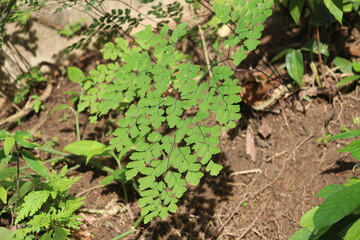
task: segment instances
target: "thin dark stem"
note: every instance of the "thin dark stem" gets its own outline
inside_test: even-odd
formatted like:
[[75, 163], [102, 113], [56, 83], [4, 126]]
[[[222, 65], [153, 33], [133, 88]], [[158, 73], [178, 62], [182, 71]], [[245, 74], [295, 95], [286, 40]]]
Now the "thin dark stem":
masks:
[[104, 16], [105, 16], [106, 12], [103, 12], [99, 10], [99, 9], [89, 2], [89, 1], [86, 0], [84, 1], [94, 9], [98, 11], [98, 12]]
[[12, 221], [11, 225], [13, 225], [16, 217], [16, 215], [19, 199], [20, 193], [19, 195], [20, 181], [20, 156], [19, 149], [17, 143], [15, 143], [16, 153], [16, 162], [17, 166], [16, 179], [16, 197], [13, 214], [12, 215]]
[[[326, 79], [323, 67], [323, 63], [321, 54], [320, 49], [320, 39], [319, 28], [317, 24], [315, 27], [316, 37], [318, 53], [318, 59], [320, 67], [320, 69], [323, 81], [325, 82]], [[321, 85], [320, 87], [322, 87]]]
[[275, 73], [275, 74], [277, 78], [281, 78], [281, 75], [276, 68], [271, 62], [271, 61], [263, 50], [260, 49], [262, 48], [258, 48], [260, 52], [264, 55], [268, 62], [266, 62], [254, 51], [255, 54], [260, 61], [265, 65], [274, 73]]
[[0, 18], [1, 22], [6, 22], [6, 19], [10, 17], [8, 16], [10, 16], [12, 7], [16, 4], [17, 0], [13, 0], [9, 2], [5, 10], [6, 14], [4, 15], [5, 16]]
[[121, 183], [122, 188], [123, 190], [125, 202], [128, 203], [128, 195], [126, 187], [124, 183]]
[[153, 22], [157, 24], [160, 23], [156, 21], [152, 18], [151, 18], [146, 14], [144, 14], [135, 8], [125, 2], [120, 0], [121, 3], [128, 7], [137, 12], [142, 16], [143, 16]]

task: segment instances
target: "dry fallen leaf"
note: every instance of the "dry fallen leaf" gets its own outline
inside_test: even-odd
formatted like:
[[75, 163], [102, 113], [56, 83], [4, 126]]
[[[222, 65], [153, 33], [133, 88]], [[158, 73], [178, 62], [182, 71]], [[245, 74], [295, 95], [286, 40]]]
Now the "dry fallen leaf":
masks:
[[360, 45], [354, 45], [349, 48], [349, 53], [353, 56], [355, 56], [360, 57]]
[[250, 155], [252, 161], [256, 162], [256, 148], [255, 144], [254, 135], [253, 131], [250, 125], [250, 123], [247, 127], [246, 136], [246, 154]]
[[93, 216], [89, 214], [82, 213], [78, 214], [82, 217], [82, 220], [90, 224], [93, 224], [96, 220], [97, 219]]
[[242, 85], [242, 91], [240, 94], [244, 102], [250, 106], [257, 105], [264, 101], [268, 95], [268, 91], [267, 86], [259, 82], [254, 81], [250, 82], [249, 82]]

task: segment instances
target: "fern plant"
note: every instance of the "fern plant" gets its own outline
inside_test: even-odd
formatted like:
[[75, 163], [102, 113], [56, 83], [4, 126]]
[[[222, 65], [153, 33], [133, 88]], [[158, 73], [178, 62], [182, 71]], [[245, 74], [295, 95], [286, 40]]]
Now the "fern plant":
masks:
[[[70, 234], [70, 230], [78, 228], [80, 223], [77, 219], [75, 212], [82, 204], [82, 198], [76, 198], [69, 195], [69, 188], [80, 178], [66, 178], [67, 167], [65, 167], [58, 173], [55, 171], [49, 172], [42, 162], [25, 149], [33, 149], [41, 145], [28, 140], [33, 140], [32, 136], [27, 132], [18, 131], [13, 134], [11, 134], [6, 131], [0, 131], [0, 140], [4, 140], [3, 150], [0, 150], [0, 201], [6, 205], [1, 205], [0, 214], [7, 212], [11, 212], [13, 216], [13, 222], [18, 228], [13, 232], [5, 228], [0, 228], [1, 239], [8, 240], [12, 239], [16, 240], [31, 239], [42, 236], [40, 239], [66, 239]], [[20, 167], [20, 155], [28, 165], [24, 167]], [[8, 167], [9, 163], [13, 161], [16, 162], [16, 167]], [[35, 173], [29, 173], [24, 170], [30, 167]], [[41, 181], [42, 177], [46, 181]], [[8, 199], [8, 195], [12, 196]]]
[[30, 234], [41, 234], [43, 239], [65, 239], [70, 233], [70, 229], [77, 229], [81, 223], [81, 222], [77, 220], [78, 216], [74, 213], [83, 203], [83, 198], [76, 198], [68, 195], [70, 187], [77, 181], [79, 180], [79, 177], [73, 178], [69, 178], [65, 177], [67, 167], [65, 167], [58, 173], [54, 170], [46, 177], [46, 181], [41, 184], [41, 188], [38, 190], [32, 191], [26, 195], [20, 205], [15, 222], [15, 224], [19, 224], [23, 226], [12, 234], [12, 238], [21, 240]]
[[[85, 92], [78, 105], [78, 111], [88, 110], [91, 115], [90, 121], [94, 122], [101, 116], [113, 111], [122, 115], [109, 146], [117, 150], [120, 160], [128, 156], [126, 175], [127, 180], [138, 178], [140, 193], [139, 205], [141, 209], [141, 218], [147, 223], [156, 217], [166, 218], [169, 214], [177, 211], [177, 203], [186, 191], [189, 185], [197, 185], [204, 174], [204, 170], [215, 176], [223, 167], [212, 160], [212, 156], [220, 152], [218, 147], [220, 132], [236, 126], [235, 121], [240, 118], [240, 88], [231, 68], [214, 63], [211, 70], [205, 71], [205, 67], [192, 63], [190, 59], [174, 47], [187, 33], [187, 24], [181, 23], [171, 32], [166, 24], [158, 33], [153, 33], [149, 25], [142, 31], [137, 33], [132, 43], [123, 38], [117, 38], [114, 43], [107, 43], [101, 51], [105, 59], [110, 61], [108, 65], [102, 64], [90, 71], [90, 76], [82, 81], [82, 86]], [[271, 15], [272, 1], [263, 0], [249, 1], [214, 1], [214, 12], [224, 24], [236, 25], [236, 28], [225, 44], [231, 47], [241, 44], [231, 59], [237, 65], [247, 57], [246, 53], [256, 48], [263, 29], [262, 22]], [[210, 71], [212, 78], [208, 77]]]

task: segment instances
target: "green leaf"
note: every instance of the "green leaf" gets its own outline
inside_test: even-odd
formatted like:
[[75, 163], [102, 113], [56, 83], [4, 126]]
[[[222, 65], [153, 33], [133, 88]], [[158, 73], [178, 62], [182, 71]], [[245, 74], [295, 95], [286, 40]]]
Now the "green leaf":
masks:
[[120, 168], [122, 169], [118, 169], [113, 172], [113, 176], [114, 180], [119, 181], [117, 182], [125, 183], [127, 182], [125, 172], [126, 174], [127, 169], [125, 168]]
[[352, 66], [355, 72], [359, 72], [360, 74], [360, 62], [354, 62], [353, 61]]
[[9, 132], [4, 130], [0, 130], [0, 140], [2, 140], [6, 138], [9, 134]]
[[286, 55], [286, 57], [285, 62], [287, 71], [291, 78], [295, 80], [296, 83], [300, 86], [302, 86], [302, 79], [304, 72], [303, 58], [302, 53], [298, 50], [292, 50], [294, 51], [289, 51]]
[[248, 39], [244, 42], [244, 46], [246, 46], [249, 51], [255, 50], [257, 46], [258, 46], [260, 42], [259, 40], [252, 39]]
[[345, 184], [344, 182], [344, 186], [351, 186], [352, 185], [360, 182], [360, 179], [355, 177], [353, 177], [349, 179], [348, 180]]
[[310, 231], [313, 231], [315, 227], [314, 228], [313, 218], [315, 213], [319, 207], [320, 206], [316, 206], [308, 211], [301, 217], [300, 221], [300, 225], [304, 227]]
[[349, 214], [360, 206], [360, 183], [348, 187], [332, 195], [324, 201], [316, 212], [314, 216], [314, 225], [315, 227], [314, 232], [315, 234], [325, 227], [329, 226], [338, 221]]
[[169, 208], [169, 211], [173, 213], [175, 213], [177, 211], [178, 207], [176, 204], [172, 203], [171, 203], [168, 208]]
[[59, 105], [53, 109], [53, 111], [57, 111], [61, 110], [68, 109], [71, 107], [65, 104], [61, 104]]
[[290, 240], [311, 240], [312, 238], [312, 234], [309, 230], [305, 228], [301, 228], [301, 229], [294, 233], [289, 239]]
[[164, 179], [168, 186], [173, 189], [173, 193], [174, 192], [176, 197], [179, 198], [188, 190], [186, 189], [188, 188], [184, 187], [185, 183], [185, 180], [182, 179], [180, 173], [172, 172], [173, 171], [168, 171]]
[[286, 54], [290, 52], [291, 51], [295, 51], [295, 50], [291, 48], [286, 48], [288, 49], [285, 49], [281, 51], [276, 55], [272, 58], [271, 62], [273, 62], [277, 61], [282, 58], [286, 56]]
[[150, 141], [155, 142], [161, 141], [160, 140], [162, 139], [162, 135], [161, 135], [157, 132], [154, 131], [150, 134], [149, 135], [147, 139]]
[[17, 171], [16, 168], [3, 168], [5, 169], [1, 169], [0, 172], [0, 181], [12, 176], [15, 176]]
[[15, 221], [16, 224], [22, 221], [24, 218], [35, 215], [40, 209], [45, 202], [46, 202], [50, 195], [50, 191], [46, 191], [44, 190], [42, 191], [33, 191], [28, 194], [24, 197], [24, 202], [21, 206]]
[[347, 186], [345, 186], [341, 184], [330, 184], [321, 189], [319, 193], [315, 196], [325, 199], [326, 199], [337, 192], [342, 190]]
[[344, 78], [336, 84], [337, 87], [348, 83], [351, 82], [355, 81], [359, 79], [360, 79], [360, 75], [350, 75], [352, 76], [348, 76]]
[[75, 83], [81, 84], [81, 83], [84, 79], [85, 78], [84, 74], [81, 69], [78, 68], [73, 66], [69, 66], [71, 67], [68, 67], [68, 76], [71, 81]]
[[32, 149], [36, 147], [39, 147], [40, 145], [34, 142], [30, 142], [29, 140], [33, 140], [33, 139], [32, 135], [28, 132], [20, 131], [16, 131], [13, 135], [15, 142], [22, 146], [26, 148]]
[[[306, 42], [305, 46], [300, 49], [303, 50], [310, 51], [316, 54], [318, 54], [318, 46], [317, 41], [313, 38]], [[329, 56], [328, 46], [327, 45], [320, 42], [319, 45], [321, 55], [322, 54], [326, 56]]]
[[187, 25], [186, 23], [182, 23], [178, 25], [177, 28], [174, 29], [172, 35], [170, 39], [171, 42], [175, 43], [182, 37], [186, 35], [187, 31], [185, 29]]
[[352, 62], [351, 62], [348, 60], [344, 58], [339, 57], [335, 57], [335, 59], [333, 61], [336, 66], [339, 67], [341, 72], [344, 73], [352, 73]]
[[161, 218], [161, 219], [165, 220], [163, 219], [166, 219], [169, 214], [168, 213], [166, 210], [162, 210], [164, 211], [161, 211], [159, 215]]
[[139, 184], [140, 182], [139, 188], [142, 190], [144, 190], [150, 187], [155, 180], [155, 176], [153, 175], [148, 175], [150, 176], [143, 177], [139, 179]]
[[338, 139], [344, 139], [358, 137], [360, 136], [360, 129], [356, 129], [358, 130], [347, 131], [333, 136], [328, 140], [331, 141]]
[[[40, 179], [41, 178], [37, 177], [33, 179], [24, 183], [20, 188], [19, 191], [19, 198], [22, 198], [24, 196], [38, 184], [40, 183]], [[17, 199], [17, 197], [15, 193], [9, 200], [8, 202], [8, 206], [12, 206], [10, 205], [14, 204]]]
[[106, 145], [103, 144], [99, 142], [91, 140], [82, 140], [71, 143], [64, 147], [63, 151], [66, 151], [76, 155], [85, 156], [87, 157], [85, 162], [87, 162], [94, 156], [99, 155], [103, 155], [107, 153]]
[[216, 15], [220, 20], [221, 22], [226, 23], [230, 20], [230, 15], [231, 7], [226, 1], [218, 0], [214, 0], [213, 3], [213, 9], [216, 14]]
[[2, 227], [0, 227], [0, 235], [2, 239], [3, 240], [10, 240], [11, 238], [12, 233], [9, 229]]
[[292, 17], [295, 22], [296, 23], [300, 22], [299, 21], [300, 16], [302, 11], [305, 0], [290, 0], [289, 5], [289, 10]]
[[137, 169], [128, 169], [125, 174], [126, 176], [126, 180], [130, 180], [136, 176], [138, 174], [139, 170]]
[[343, 148], [338, 151], [341, 152], [347, 152], [351, 153], [351, 154], [355, 159], [360, 160], [360, 139], [353, 141]]
[[234, 64], [237, 65], [245, 59], [246, 59], [247, 55], [246, 54], [246, 49], [245, 51], [244, 46], [241, 46], [240, 49], [238, 49], [232, 57], [234, 58]]
[[223, 167], [221, 165], [217, 164], [212, 161], [210, 161], [206, 168], [206, 171], [209, 171], [212, 176], [214, 176], [218, 175], [220, 171]]
[[52, 227], [55, 229], [55, 232], [53, 240], [60, 240], [67, 239], [67, 235], [68, 235], [70, 231], [67, 229], [63, 227], [55, 226]]
[[0, 199], [5, 205], [7, 202], [7, 191], [4, 187], [0, 187]]
[[6, 137], [4, 143], [4, 152], [7, 157], [11, 152], [12, 149], [15, 144], [15, 139], [10, 135]]
[[330, 12], [340, 24], [342, 24], [343, 12], [343, 0], [324, 0], [324, 3], [326, 7], [327, 7]]
[[191, 185], [196, 186], [198, 183], [199, 185], [200, 180], [203, 176], [204, 174], [200, 172], [194, 172], [188, 171], [186, 175], [186, 179]]
[[360, 240], [360, 219], [353, 223], [349, 229], [347, 229], [345, 236], [344, 235], [343, 240]]
[[115, 181], [114, 176], [115, 175], [110, 175], [105, 177], [99, 182], [100, 187], [101, 186], [104, 186], [114, 182]]
[[31, 169], [41, 176], [45, 177], [49, 177], [50, 175], [48, 171], [41, 161], [34, 156], [29, 152], [25, 150], [21, 150], [21, 155], [24, 159]]

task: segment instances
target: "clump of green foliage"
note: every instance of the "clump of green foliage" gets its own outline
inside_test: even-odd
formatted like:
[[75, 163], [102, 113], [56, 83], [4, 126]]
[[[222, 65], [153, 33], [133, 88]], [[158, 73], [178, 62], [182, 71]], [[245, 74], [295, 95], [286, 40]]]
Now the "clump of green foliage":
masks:
[[[89, 77], [84, 77], [84, 73], [79, 73], [84, 93], [79, 101], [78, 111], [88, 110], [91, 115], [90, 121], [94, 122], [100, 117], [113, 111], [123, 115], [110, 141], [109, 149], [115, 149], [120, 160], [129, 159], [125, 171], [126, 180], [137, 178], [141, 197], [138, 201], [145, 224], [158, 216], [164, 218], [177, 211], [177, 203], [187, 190], [189, 185], [197, 185], [204, 174], [204, 170], [215, 176], [223, 167], [212, 160], [212, 156], [220, 152], [218, 147], [220, 132], [236, 126], [235, 121], [240, 118], [240, 88], [231, 68], [214, 63], [210, 70], [194, 63], [174, 46], [188, 34], [187, 25], [182, 22], [172, 32], [166, 24], [157, 34], [149, 26], [136, 34], [132, 43], [124, 38], [118, 38], [113, 42], [107, 43], [101, 51], [105, 59], [111, 62], [107, 64], [101, 64], [89, 72]], [[234, 32], [225, 43], [229, 47], [240, 46], [231, 59], [236, 65], [246, 58], [246, 53], [256, 48], [263, 29], [262, 22], [271, 15], [273, 1], [213, 1], [214, 11], [223, 24], [236, 24]]]
[[[67, 167], [65, 167], [58, 173], [54, 170], [49, 172], [42, 162], [25, 149], [33, 149], [41, 145], [31, 141], [33, 137], [27, 132], [18, 131], [13, 134], [4, 131], [0, 131], [0, 138], [3, 142], [3, 150], [0, 151], [0, 199], [2, 203], [0, 206], [0, 214], [7, 212], [12, 213], [12, 220], [16, 230], [12, 232], [5, 228], [0, 228], [1, 238], [5, 240], [12, 239], [33, 239], [41, 236], [41, 239], [65, 239], [70, 233], [70, 229], [77, 229], [81, 222], [77, 220], [78, 216], [74, 213], [82, 204], [83, 199], [69, 196], [69, 188], [80, 178], [66, 178]], [[26, 162], [27, 166], [20, 168], [20, 157]], [[12, 162], [16, 162], [16, 167], [8, 167]], [[30, 173], [25, 170], [29, 168], [36, 173]]]
[[354, 61], [352, 62], [346, 59], [340, 57], [336, 57], [333, 62], [339, 69], [342, 73], [349, 74], [349, 76], [345, 77], [340, 81], [337, 84], [337, 86], [339, 86], [356, 81], [360, 79], [360, 62], [356, 61]]
[[[27, 97], [36, 84], [47, 81], [46, 77], [43, 75], [39, 68], [35, 67], [30, 69], [27, 73], [22, 74], [17, 77], [16, 81], [20, 86], [16, 92], [13, 101], [16, 105], [17, 104], [24, 102], [27, 98]], [[35, 103], [33, 107], [35, 111], [35, 112], [39, 112], [40, 109], [42, 105], [40, 98], [37, 94], [33, 94], [31, 95], [35, 102]]]
[[65, 177], [67, 169], [65, 166], [59, 173], [53, 171], [45, 178], [45, 182], [40, 184], [40, 189], [32, 191], [24, 196], [23, 200], [19, 206], [15, 223], [23, 226], [14, 232], [13, 239], [23, 239], [30, 234], [40, 234], [45, 239], [66, 239], [66, 236], [70, 235], [70, 229], [77, 229], [81, 223], [78, 219], [78, 216], [74, 213], [82, 204], [82, 198], [76, 198], [69, 195], [69, 190], [74, 182], [78, 181], [79, 177], [75, 178], [69, 178]]
[[[317, 85], [320, 87], [324, 86], [323, 82], [325, 79], [323, 65], [328, 63], [328, 59], [332, 58], [328, 50], [328, 46], [326, 42], [321, 42], [319, 31], [320, 28], [324, 28], [329, 36], [332, 34], [330, 29], [337, 29], [334, 26], [345, 23], [344, 14], [349, 12], [353, 12], [359, 16], [360, 1], [354, 0], [345, 1], [341, 0], [320, 0], [316, 1], [294, 0], [276, 0], [277, 5], [286, 7], [295, 23], [299, 23], [303, 25], [313, 26], [314, 33], [312, 33], [315, 37], [311, 39], [300, 49], [286, 49], [278, 53], [273, 59], [274, 62], [285, 56], [285, 67], [290, 77], [301, 87], [303, 83], [303, 78], [305, 65], [304, 62], [310, 62], [310, 67], [315, 76]], [[348, 82], [358, 80], [358, 77], [354, 76], [349, 76], [340, 81], [337, 85], [338, 86]], [[315, 65], [314, 55], [315, 57], [317, 55], [318, 66]], [[303, 55], [304, 51], [309, 52], [309, 55]], [[321, 72], [322, 76], [320, 79], [318, 72]], [[335, 60], [333, 64], [338, 65]]]
[[[356, 178], [351, 178], [346, 184], [332, 184], [323, 188], [316, 196], [325, 199], [322, 204], [313, 208], [303, 215], [300, 221], [302, 228], [293, 235], [289, 240], [294, 240], [299, 239], [303, 240], [322, 239], [324, 240], [329, 239], [360, 240], [360, 179]], [[343, 148], [338, 151], [341, 152], [348, 152], [356, 159], [360, 161], [360, 139], [356, 139]], [[360, 130], [354, 130], [341, 133], [330, 138], [329, 141], [333, 141], [337, 139], [357, 138], [360, 137]]]

